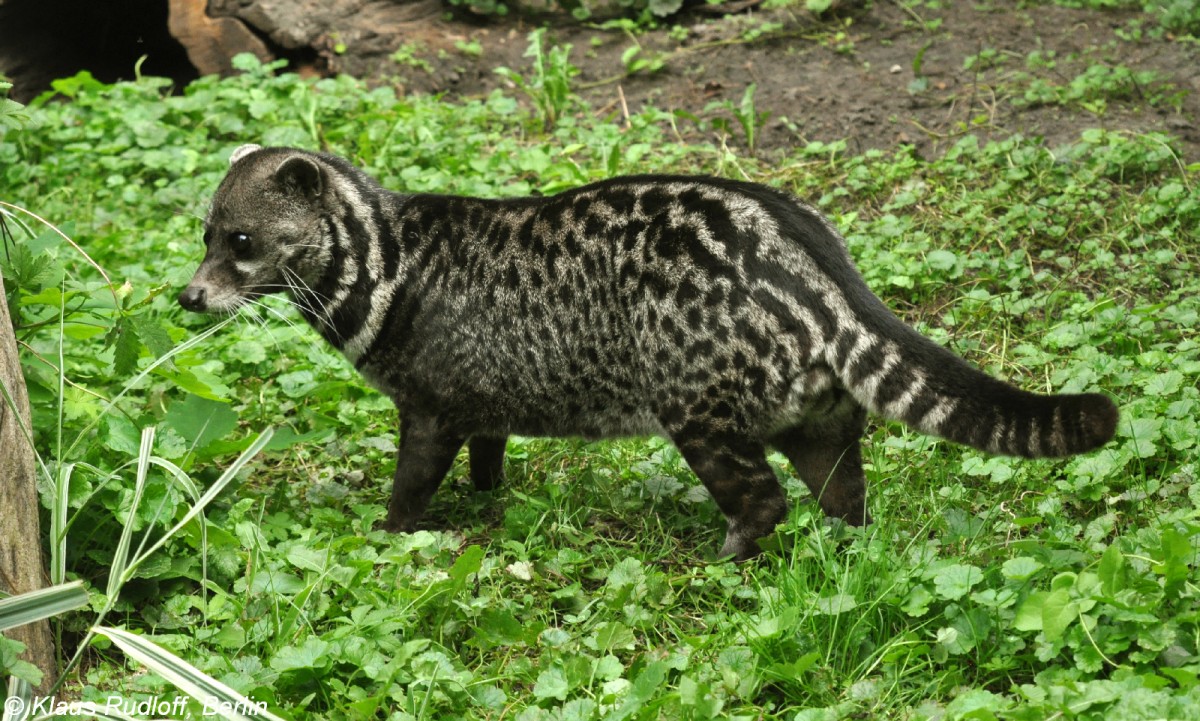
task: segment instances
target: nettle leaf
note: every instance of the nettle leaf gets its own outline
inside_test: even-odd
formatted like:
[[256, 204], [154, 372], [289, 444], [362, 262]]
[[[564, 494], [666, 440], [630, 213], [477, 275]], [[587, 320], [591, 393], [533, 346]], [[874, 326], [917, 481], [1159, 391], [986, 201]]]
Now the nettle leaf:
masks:
[[168, 353], [173, 349], [174, 345], [168, 333], [158, 321], [145, 314], [130, 317], [130, 321], [137, 330], [139, 338], [156, 359]]
[[116, 376], [130, 376], [137, 370], [137, 364], [143, 344], [133, 323], [127, 318], [120, 318], [106, 337], [106, 343], [111, 344], [114, 350], [113, 361], [113, 371]]

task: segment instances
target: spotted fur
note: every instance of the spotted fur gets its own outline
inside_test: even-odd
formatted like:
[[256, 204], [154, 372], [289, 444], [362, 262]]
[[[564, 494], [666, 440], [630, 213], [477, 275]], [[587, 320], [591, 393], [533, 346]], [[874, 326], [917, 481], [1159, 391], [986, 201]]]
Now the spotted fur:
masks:
[[786, 513], [784, 494], [764, 456], [769, 445], [785, 453], [826, 513], [858, 525], [869, 521], [859, 446], [868, 410], [930, 433], [994, 453], [1032, 457], [1070, 455], [1095, 449], [1111, 439], [1118, 416], [1112, 401], [1099, 394], [1045, 396], [1029, 393], [983, 374], [898, 320], [864, 284], [836, 230], [814, 210], [784, 193], [759, 185], [715, 178], [642, 176], [616, 178], [548, 197], [499, 200], [391, 193], [339, 157], [285, 148], [240, 147], [213, 200], [205, 225], [206, 257], [179, 301], [189, 310], [229, 312], [264, 292], [286, 291], [313, 327], [397, 404], [401, 419], [400, 448], [387, 524], [396, 531], [412, 531], [463, 443], [468, 443], [473, 481], [489, 489], [501, 480], [505, 439], [509, 434], [599, 437], [658, 434], [672, 439], [729, 521], [722, 554], [748, 559]]

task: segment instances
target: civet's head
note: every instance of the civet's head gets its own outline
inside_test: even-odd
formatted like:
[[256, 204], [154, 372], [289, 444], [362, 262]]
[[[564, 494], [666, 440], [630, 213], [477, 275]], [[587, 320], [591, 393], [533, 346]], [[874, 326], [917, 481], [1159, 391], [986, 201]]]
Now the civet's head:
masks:
[[206, 254], [190, 283], [178, 298], [184, 308], [194, 312], [229, 313], [258, 296], [292, 288], [302, 290], [315, 286], [330, 257], [330, 242], [322, 222], [328, 193], [330, 169], [317, 154], [289, 148], [262, 148], [256, 145], [243, 145], [233, 152], [228, 173], [216, 191], [205, 222], [204, 239]]

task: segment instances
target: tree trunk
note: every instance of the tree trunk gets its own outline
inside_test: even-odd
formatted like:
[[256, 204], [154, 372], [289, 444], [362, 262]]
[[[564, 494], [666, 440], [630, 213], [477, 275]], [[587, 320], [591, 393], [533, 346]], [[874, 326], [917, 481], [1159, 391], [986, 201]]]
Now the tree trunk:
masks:
[[[21, 427], [29, 428], [30, 414], [27, 392], [17, 354], [17, 348], [4, 290], [3, 276], [0, 276], [0, 382], [16, 403], [16, 415], [0, 394], [0, 591], [14, 595], [39, 589], [47, 586], [39, 523], [40, 509], [38, 500], [33, 452]], [[26, 645], [22, 658], [40, 668], [44, 675], [40, 690], [45, 690], [55, 679], [53, 643], [48, 622], [42, 621], [4, 631], [6, 636]]]

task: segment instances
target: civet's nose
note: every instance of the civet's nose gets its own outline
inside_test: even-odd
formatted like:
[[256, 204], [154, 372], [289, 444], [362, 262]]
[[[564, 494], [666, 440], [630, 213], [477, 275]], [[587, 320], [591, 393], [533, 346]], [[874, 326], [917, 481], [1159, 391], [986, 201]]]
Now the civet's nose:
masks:
[[203, 312], [207, 306], [207, 292], [205, 288], [190, 285], [179, 295], [178, 300], [181, 306], [189, 311], [198, 312]]

